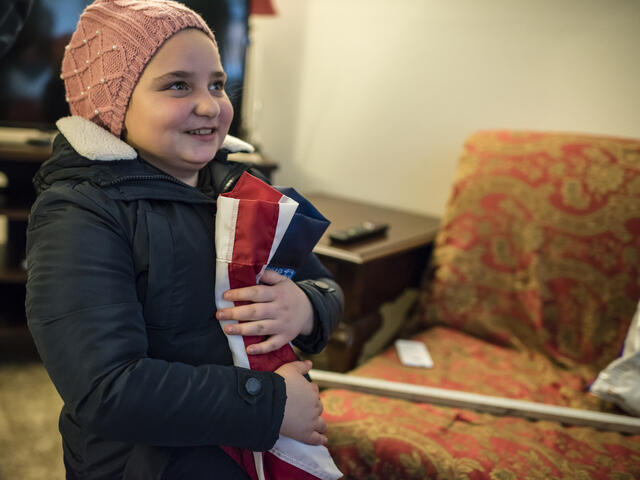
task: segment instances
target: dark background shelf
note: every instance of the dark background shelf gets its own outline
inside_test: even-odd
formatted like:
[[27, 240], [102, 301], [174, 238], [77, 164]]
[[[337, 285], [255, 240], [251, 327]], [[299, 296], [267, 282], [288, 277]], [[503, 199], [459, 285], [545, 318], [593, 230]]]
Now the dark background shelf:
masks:
[[0, 171], [4, 176], [0, 190], [0, 215], [6, 219], [2, 224], [6, 231], [2, 232], [0, 248], [0, 359], [15, 359], [24, 355], [37, 358], [35, 347], [27, 328], [25, 309], [25, 290], [27, 273], [23, 266], [25, 254], [26, 230], [30, 208], [35, 198], [32, 180], [40, 165], [50, 155], [50, 148], [0, 143]]
[[[21, 266], [24, 259], [24, 247], [20, 246], [20, 248], [5, 244], [0, 244], [0, 284], [7, 283], [11, 283], [24, 284], [27, 279], [27, 275], [26, 270]], [[21, 255], [16, 253], [14, 250], [18, 250], [19, 248]], [[3, 293], [2, 298], [8, 297]]]
[[30, 206], [32, 202], [32, 197], [26, 198], [15, 198], [5, 193], [0, 193], [0, 216], [6, 216], [9, 221], [27, 221], [30, 211]]

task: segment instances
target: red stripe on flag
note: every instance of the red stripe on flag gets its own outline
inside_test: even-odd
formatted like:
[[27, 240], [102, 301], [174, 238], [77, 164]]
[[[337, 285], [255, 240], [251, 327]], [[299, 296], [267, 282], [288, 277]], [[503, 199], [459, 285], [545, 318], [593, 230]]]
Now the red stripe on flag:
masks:
[[[249, 265], [256, 264], [261, 267], [267, 263], [272, 244], [275, 236], [279, 213], [279, 204], [273, 203], [255, 202], [241, 199], [238, 206], [232, 263]], [[246, 286], [256, 284], [255, 276]]]
[[241, 176], [231, 192], [223, 194], [222, 195], [226, 197], [232, 198], [251, 199], [260, 200], [278, 203], [283, 196], [281, 192], [253, 176], [245, 172]]
[[[255, 370], [262, 371], [274, 371], [285, 363], [293, 362], [298, 360], [291, 346], [287, 343], [278, 349], [274, 351], [264, 354], [256, 354], [248, 356], [250, 367]], [[245, 346], [248, 346], [266, 339], [264, 336], [244, 336]]]
[[[236, 447], [220, 446], [230, 457], [248, 473], [252, 480], [259, 480], [252, 451], [240, 447]], [[212, 472], [213, 475], [216, 472]]]

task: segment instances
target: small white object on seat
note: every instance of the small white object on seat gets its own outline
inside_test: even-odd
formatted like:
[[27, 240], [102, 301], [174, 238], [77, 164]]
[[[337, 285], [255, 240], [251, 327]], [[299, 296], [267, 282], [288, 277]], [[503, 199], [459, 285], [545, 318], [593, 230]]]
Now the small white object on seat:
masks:
[[426, 347], [422, 342], [411, 340], [399, 339], [395, 341], [395, 345], [399, 358], [403, 365], [408, 366], [429, 368], [433, 367], [433, 361]]

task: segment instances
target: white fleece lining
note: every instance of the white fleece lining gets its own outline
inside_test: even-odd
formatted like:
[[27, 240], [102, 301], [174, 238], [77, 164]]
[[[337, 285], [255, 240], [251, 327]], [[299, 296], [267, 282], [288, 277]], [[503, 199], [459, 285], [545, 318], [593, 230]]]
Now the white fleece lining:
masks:
[[[59, 119], [56, 123], [57, 128], [66, 138], [77, 153], [91, 160], [98, 161], [132, 160], [137, 158], [137, 153], [131, 146], [108, 131], [91, 121], [79, 116], [70, 116]], [[227, 135], [221, 148], [226, 149], [231, 153], [242, 152], [254, 152], [253, 146], [235, 137]]]
[[69, 142], [76, 152], [81, 155], [92, 160], [101, 161], [124, 160], [132, 160], [137, 158], [137, 153], [132, 147], [105, 129], [90, 121], [80, 116], [61, 117], [56, 123], [56, 126]]

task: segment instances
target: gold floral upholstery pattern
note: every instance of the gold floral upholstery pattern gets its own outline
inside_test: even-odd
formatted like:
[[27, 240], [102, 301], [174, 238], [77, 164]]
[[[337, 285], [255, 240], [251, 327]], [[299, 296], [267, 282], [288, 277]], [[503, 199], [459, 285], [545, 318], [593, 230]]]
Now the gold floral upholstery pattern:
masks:
[[[415, 310], [408, 323], [421, 332], [413, 338], [426, 344], [435, 362], [432, 370], [402, 366], [392, 346], [351, 373], [355, 375], [594, 410], [621, 412], [587, 392], [597, 373], [619, 354], [640, 294], [640, 141], [588, 136], [528, 132], [488, 131], [475, 133], [465, 144], [450, 198]], [[329, 449], [346, 479], [544, 479], [553, 478], [626, 480], [640, 477], [640, 436], [517, 418], [416, 403], [330, 388], [321, 394], [328, 426]]]
[[506, 416], [502, 417], [453, 408], [440, 407], [331, 388], [321, 394], [325, 410], [323, 415], [329, 426], [329, 449], [346, 480], [454, 479], [461, 480], [580, 479], [603, 479], [630, 480], [640, 478], [640, 435], [628, 436], [613, 432], [604, 432], [586, 427], [567, 427], [555, 422], [530, 420]]
[[422, 326], [447, 325], [495, 343], [538, 350], [565, 366], [587, 365], [598, 371], [618, 355], [640, 294], [640, 141], [601, 137], [525, 132], [490, 131], [476, 133], [466, 143], [440, 232], [437, 237], [432, 264], [433, 278], [423, 290], [417, 317]]

